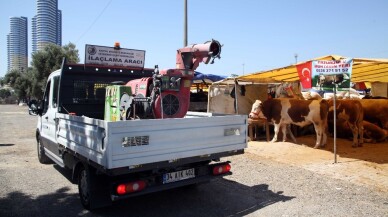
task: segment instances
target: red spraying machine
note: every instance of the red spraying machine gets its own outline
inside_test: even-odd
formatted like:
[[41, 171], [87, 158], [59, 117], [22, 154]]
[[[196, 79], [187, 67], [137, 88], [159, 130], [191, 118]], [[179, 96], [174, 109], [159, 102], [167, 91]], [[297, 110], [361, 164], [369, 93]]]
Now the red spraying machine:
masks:
[[202, 61], [204, 64], [213, 63], [215, 58], [220, 58], [221, 50], [221, 44], [216, 40], [212, 40], [204, 43], [191, 45], [177, 50], [176, 59], [176, 68], [159, 70], [156, 65], [153, 76], [129, 81], [126, 85], [131, 87], [132, 91], [132, 95], [121, 99], [121, 107], [125, 109], [126, 120], [135, 119], [154, 118], [158, 119], [163, 118], [181, 118], [185, 116], [188, 110], [190, 101], [190, 89], [194, 75], [194, 72]]

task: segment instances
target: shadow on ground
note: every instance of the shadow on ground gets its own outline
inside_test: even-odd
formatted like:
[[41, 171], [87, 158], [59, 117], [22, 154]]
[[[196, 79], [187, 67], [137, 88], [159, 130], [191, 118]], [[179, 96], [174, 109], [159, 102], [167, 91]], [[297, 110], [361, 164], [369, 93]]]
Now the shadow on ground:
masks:
[[59, 189], [54, 193], [33, 197], [22, 192], [17, 191], [10, 193], [4, 198], [0, 198], [0, 216], [97, 216], [140, 216], [144, 217], [151, 216], [244, 216], [261, 209], [274, 203], [283, 202], [293, 199], [295, 197], [282, 195], [282, 192], [273, 192], [268, 189], [268, 185], [264, 184], [252, 186], [247, 186], [236, 182], [223, 179], [217, 179], [209, 183], [198, 186], [194, 188], [181, 188], [137, 197], [117, 202], [110, 207], [104, 208], [93, 212], [89, 212], [83, 209], [79, 201], [77, 194], [69, 193], [69, 189], [66, 187]]
[[[350, 139], [336, 138], [336, 151], [339, 156], [345, 158], [350, 158], [356, 161], [358, 160], [372, 162], [380, 164], [384, 164], [388, 163], [388, 141], [377, 143], [364, 143], [362, 147], [352, 148], [352, 140]], [[307, 132], [300, 136], [296, 136], [296, 144], [303, 145], [313, 148], [315, 144], [316, 137], [313, 130], [308, 128]], [[255, 141], [260, 142], [264, 142], [268, 140], [266, 140], [265, 131], [263, 131], [263, 128], [257, 128], [255, 134], [256, 132], [256, 137]], [[325, 150], [334, 154], [334, 139], [332, 136], [328, 136], [327, 145], [320, 150]], [[273, 137], [273, 129], [270, 129], [270, 141]], [[281, 141], [283, 137], [279, 131], [278, 141]], [[292, 142], [289, 136], [288, 137], [287, 142]]]
[[1, 147], [14, 146], [16, 144], [0, 144], [0, 148]]
[[[372, 162], [380, 164], [384, 164], [388, 163], [388, 142], [372, 143], [364, 143], [362, 147], [358, 147], [356, 148], [352, 147], [352, 141], [347, 139], [337, 138], [336, 141], [336, 151], [339, 157], [348, 158], [365, 161]], [[297, 144], [305, 144], [312, 148], [313, 148], [313, 144], [315, 140], [315, 135], [308, 135], [301, 137], [297, 137]], [[321, 150], [325, 150], [334, 154], [334, 138], [330, 137], [328, 139], [328, 144]]]

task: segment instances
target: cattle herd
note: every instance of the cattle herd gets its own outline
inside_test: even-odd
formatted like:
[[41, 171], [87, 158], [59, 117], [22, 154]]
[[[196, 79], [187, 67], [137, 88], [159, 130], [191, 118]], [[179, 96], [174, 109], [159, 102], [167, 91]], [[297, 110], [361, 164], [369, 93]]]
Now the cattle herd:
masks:
[[[337, 137], [353, 139], [352, 147], [360, 147], [364, 142], [371, 143], [382, 142], [388, 140], [388, 99], [342, 99], [338, 100], [328, 99], [323, 99], [312, 92], [308, 94], [303, 93], [303, 96], [309, 96], [304, 99], [286, 98], [279, 98], [269, 99], [263, 102], [258, 100], [252, 105], [252, 109], [249, 117], [253, 119], [259, 118], [266, 119], [274, 125], [274, 136], [271, 142], [276, 142], [278, 139], [277, 135], [281, 128], [283, 135], [283, 141], [286, 141], [286, 129], [288, 125], [293, 124], [299, 126], [304, 126], [313, 124], [316, 135], [316, 142], [314, 148], [325, 147], [327, 140], [327, 134], [333, 134], [335, 121], [336, 133]], [[334, 119], [334, 110], [335, 112], [336, 119]]]

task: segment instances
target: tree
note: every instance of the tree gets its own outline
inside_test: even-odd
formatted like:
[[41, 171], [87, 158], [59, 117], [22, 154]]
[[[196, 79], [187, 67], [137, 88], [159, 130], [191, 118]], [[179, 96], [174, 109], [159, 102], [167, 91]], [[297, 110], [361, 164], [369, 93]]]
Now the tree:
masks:
[[9, 90], [5, 89], [0, 89], [0, 97], [1, 99], [5, 99], [9, 97], [10, 95], [11, 97], [11, 92]]
[[29, 99], [31, 95], [32, 86], [32, 82], [33, 76], [31, 72], [32, 71], [26, 70], [28, 71], [23, 73], [15, 69], [14, 69], [5, 75], [4, 80], [5, 83], [10, 85], [15, 91], [16, 96], [19, 100], [23, 100], [25, 101]]
[[4, 77], [0, 77], [0, 86], [4, 86], [5, 84]]
[[68, 44], [61, 47], [54, 44], [50, 44], [46, 46], [43, 50], [33, 53], [32, 58], [32, 63], [31, 61], [33, 75], [31, 91], [32, 95], [37, 98], [41, 98], [44, 90], [47, 79], [50, 73], [60, 68], [62, 64], [63, 59], [65, 56], [68, 63], [77, 63], [80, 61], [78, 51], [73, 43]]
[[1, 84], [8, 84], [14, 89], [17, 96], [20, 100], [28, 100], [32, 97], [34, 98], [41, 99], [42, 98], [47, 79], [50, 73], [60, 68], [62, 64], [63, 58], [66, 57], [68, 63], [77, 63], [80, 61], [78, 51], [73, 43], [68, 44], [61, 47], [54, 44], [50, 44], [46, 46], [43, 50], [36, 52], [32, 54], [32, 59], [31, 63], [32, 67], [29, 67], [25, 72], [21, 72], [17, 70], [12, 70], [6, 74], [4, 78], [0, 80]]
[[12, 88], [16, 82], [17, 78], [21, 76], [21, 74], [19, 70], [13, 69], [11, 71], [6, 74], [3, 80], [4, 84], [7, 84], [11, 86]]
[[28, 101], [29, 101], [31, 97], [32, 83], [32, 79], [31, 72], [26, 72], [28, 73], [21, 73], [21, 76], [17, 78], [14, 86], [15, 92], [19, 100]]
[[79, 63], [80, 59], [79, 56], [78, 49], [76, 49], [76, 45], [70, 42], [69, 43], [69, 44], [63, 46], [64, 53], [66, 57], [68, 63]]

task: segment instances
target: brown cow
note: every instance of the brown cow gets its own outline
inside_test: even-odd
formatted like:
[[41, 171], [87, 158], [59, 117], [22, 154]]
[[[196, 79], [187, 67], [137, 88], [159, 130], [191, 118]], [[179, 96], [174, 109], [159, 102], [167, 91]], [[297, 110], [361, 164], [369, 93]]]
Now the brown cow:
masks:
[[[369, 143], [384, 142], [388, 137], [388, 131], [381, 128], [374, 124], [364, 120], [362, 123], [363, 127], [363, 142], [365, 143]], [[349, 138], [353, 138], [353, 133], [349, 126], [349, 125], [346, 120], [341, 119], [337, 119], [336, 124], [337, 137], [339, 138], [343, 138], [347, 139]], [[333, 125], [329, 123], [328, 127], [330, 133], [333, 133]]]
[[300, 126], [305, 126], [313, 123], [317, 137], [316, 143], [314, 148], [323, 147], [327, 141], [326, 128], [327, 124], [328, 104], [325, 100], [304, 100], [285, 98], [279, 98], [277, 99], [272, 99], [262, 102], [258, 99], [253, 105], [249, 117], [254, 118], [265, 118], [269, 121], [273, 122], [274, 126], [274, 136], [271, 142], [276, 142], [279, 130], [282, 126], [283, 140], [285, 140], [286, 130], [286, 124], [294, 124]]
[[383, 129], [378, 126], [374, 124], [364, 120], [363, 122], [364, 140], [365, 141], [373, 143], [380, 142], [384, 142], [388, 137], [388, 130]]
[[[363, 125], [362, 127], [363, 119], [363, 109], [360, 100], [348, 100], [336, 100], [336, 118], [341, 121], [343, 121], [348, 125], [352, 132], [353, 140], [352, 147], [362, 146], [363, 140]], [[334, 111], [333, 100], [329, 100], [329, 104], [330, 106], [329, 110], [328, 121], [329, 125], [334, 125]], [[341, 135], [341, 132], [336, 133]]]
[[388, 130], [388, 99], [362, 99], [360, 101], [362, 105], [364, 112], [364, 119], [372, 123], [376, 124], [380, 127], [386, 130]]

